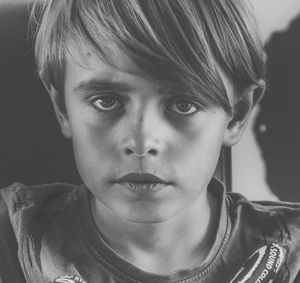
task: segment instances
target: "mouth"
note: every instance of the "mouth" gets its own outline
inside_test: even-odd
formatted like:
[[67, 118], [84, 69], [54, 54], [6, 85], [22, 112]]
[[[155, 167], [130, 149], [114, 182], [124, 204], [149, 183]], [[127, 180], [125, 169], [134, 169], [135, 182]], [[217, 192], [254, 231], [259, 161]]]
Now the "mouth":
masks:
[[146, 173], [130, 173], [118, 179], [115, 183], [120, 184], [127, 185], [128, 188], [133, 191], [157, 191], [168, 185], [172, 184], [152, 174]]

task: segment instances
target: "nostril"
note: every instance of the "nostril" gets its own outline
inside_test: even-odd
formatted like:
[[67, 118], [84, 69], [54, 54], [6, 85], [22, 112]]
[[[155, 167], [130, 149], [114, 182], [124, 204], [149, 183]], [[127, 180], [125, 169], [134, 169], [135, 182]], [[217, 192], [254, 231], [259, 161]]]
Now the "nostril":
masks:
[[134, 154], [134, 151], [129, 148], [126, 148], [125, 150], [125, 154], [128, 155]]
[[149, 155], [151, 155], [156, 156], [158, 152], [157, 150], [153, 149], [152, 149], [148, 151]]
[[145, 157], [143, 156], [149, 155], [156, 156], [158, 152], [156, 149], [152, 149], [148, 150], [141, 154], [140, 154], [136, 152], [132, 149], [130, 148], [126, 148], [125, 150], [125, 154], [128, 155], [135, 155], [141, 157]]

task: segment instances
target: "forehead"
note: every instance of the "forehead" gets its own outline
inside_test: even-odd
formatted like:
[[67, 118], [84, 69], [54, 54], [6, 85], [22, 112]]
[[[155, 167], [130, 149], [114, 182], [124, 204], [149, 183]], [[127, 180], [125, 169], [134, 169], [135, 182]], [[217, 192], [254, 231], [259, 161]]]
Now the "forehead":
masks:
[[[154, 85], [159, 86], [160, 89], [168, 89], [169, 86], [160, 85], [153, 79], [148, 76], [146, 71], [138, 69], [130, 58], [123, 53], [120, 49], [112, 45], [106, 45], [110, 56], [109, 61], [112, 64], [105, 62], [96, 54], [88, 48], [88, 46], [81, 42], [82, 43], [70, 43], [68, 49], [69, 51], [66, 57], [65, 84], [69, 82], [76, 84], [94, 79], [98, 79], [100, 78], [105, 81], [118, 82], [128, 82], [133, 81], [133, 83], [137, 82], [137, 79], [141, 81], [147, 81]], [[222, 69], [221, 67], [217, 66], [218, 72], [226, 90], [230, 104], [232, 105], [237, 96], [237, 89], [232, 81]], [[199, 95], [201, 96], [201, 91], [199, 91]]]
[[66, 67], [70, 69], [76, 65], [88, 71], [99, 71], [104, 70], [111, 75], [115, 73], [121, 72], [130, 74], [141, 75], [142, 72], [133, 64], [132, 60], [121, 51], [117, 46], [112, 43], [105, 43], [105, 50], [106, 54], [101, 57], [86, 44], [82, 42], [68, 42], [68, 52], [66, 58]]
[[153, 87], [155, 82], [147, 80], [128, 58], [129, 57], [122, 56], [121, 52], [116, 53], [116, 50], [112, 51], [111, 58], [113, 58], [112, 62], [114, 66], [102, 61], [98, 56], [90, 51], [87, 47], [81, 44], [77, 48], [72, 44], [69, 48], [69, 52], [66, 57], [65, 80], [65, 90], [69, 91], [72, 90], [84, 89], [98, 86], [102, 84], [107, 87], [112, 86], [116, 89], [120, 89], [129, 91], [131, 89], [140, 88], [148, 82], [147, 87], [150, 82]]

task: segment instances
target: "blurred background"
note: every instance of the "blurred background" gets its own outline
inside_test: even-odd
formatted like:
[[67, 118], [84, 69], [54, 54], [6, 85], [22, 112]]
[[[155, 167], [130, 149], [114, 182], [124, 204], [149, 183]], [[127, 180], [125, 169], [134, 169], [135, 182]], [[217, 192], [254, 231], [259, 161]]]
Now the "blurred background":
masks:
[[[251, 118], [250, 126], [239, 144], [233, 147], [231, 160], [232, 174], [232, 191], [241, 192], [252, 200], [263, 199], [279, 199], [289, 201], [300, 201], [300, 71], [300, 0], [250, 0], [258, 17], [258, 23], [262, 39], [265, 45], [268, 59], [268, 87], [264, 100], [255, 110]], [[80, 183], [80, 179], [75, 168], [70, 141], [63, 138], [56, 122], [50, 101], [36, 73], [33, 56], [33, 47], [27, 31], [27, 23], [30, 10], [30, 0], [0, 0], [0, 187], [6, 186], [14, 182], [22, 182], [28, 185], [52, 182], [61, 182]]]
[[261, 104], [254, 111], [250, 124], [240, 143], [232, 148], [232, 189], [242, 193], [252, 199], [278, 199], [290, 201], [300, 201], [300, 113], [299, 109], [300, 101], [300, 0], [251, 0], [257, 16], [262, 40], [265, 44], [268, 61], [267, 90]]

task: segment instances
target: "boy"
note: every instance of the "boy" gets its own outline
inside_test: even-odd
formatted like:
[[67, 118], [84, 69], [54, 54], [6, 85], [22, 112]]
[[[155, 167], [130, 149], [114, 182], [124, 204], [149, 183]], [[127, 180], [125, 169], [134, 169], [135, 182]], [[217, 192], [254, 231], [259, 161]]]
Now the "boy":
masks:
[[234, 145], [239, 140], [251, 111], [264, 92], [264, 54], [250, 13], [243, 0], [59, 0], [48, 0], [36, 10], [39, 15], [35, 49], [39, 73], [50, 95], [63, 135], [72, 140], [76, 163], [83, 182], [79, 187], [59, 183], [32, 187], [16, 184], [2, 190], [0, 281], [5, 282], [234, 282], [299, 282], [300, 254], [298, 242], [300, 205], [290, 203], [250, 202], [238, 194], [226, 194], [221, 183], [213, 178], [221, 147]]

